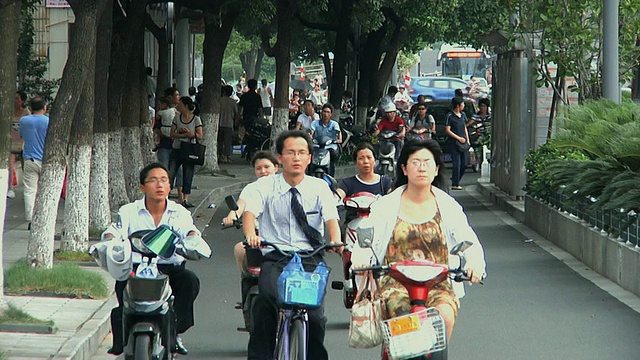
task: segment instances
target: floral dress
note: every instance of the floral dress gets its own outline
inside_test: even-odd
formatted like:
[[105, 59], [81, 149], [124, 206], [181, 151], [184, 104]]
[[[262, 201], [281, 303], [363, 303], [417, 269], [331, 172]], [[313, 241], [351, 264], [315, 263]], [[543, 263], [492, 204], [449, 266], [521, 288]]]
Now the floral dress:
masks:
[[[384, 260], [385, 265], [399, 261], [427, 259], [442, 264], [448, 264], [448, 249], [446, 239], [440, 226], [442, 221], [440, 213], [438, 210], [435, 216], [430, 221], [420, 224], [408, 222], [398, 217]], [[399, 282], [387, 275], [380, 280], [380, 285], [382, 296], [386, 303], [387, 313], [389, 318], [408, 313], [411, 307], [407, 289]], [[426, 305], [428, 307], [433, 307], [440, 304], [449, 304], [452, 308], [456, 317], [459, 309], [459, 302], [449, 281], [443, 281], [430, 289]]]

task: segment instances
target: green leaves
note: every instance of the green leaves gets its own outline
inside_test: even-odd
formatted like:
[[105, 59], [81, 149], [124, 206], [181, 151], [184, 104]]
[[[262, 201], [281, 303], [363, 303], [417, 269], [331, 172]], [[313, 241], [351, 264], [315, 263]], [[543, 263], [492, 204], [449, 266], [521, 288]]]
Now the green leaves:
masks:
[[525, 189], [530, 195], [545, 199], [553, 190], [569, 197], [571, 201], [580, 202], [589, 196], [596, 199], [588, 209], [621, 210], [619, 214], [626, 214], [630, 209], [640, 213], [640, 135], [640, 105], [629, 101], [618, 105], [606, 100], [600, 100], [569, 108], [561, 114], [556, 123], [556, 137], [537, 149], [529, 151], [525, 163], [528, 175], [528, 181]]

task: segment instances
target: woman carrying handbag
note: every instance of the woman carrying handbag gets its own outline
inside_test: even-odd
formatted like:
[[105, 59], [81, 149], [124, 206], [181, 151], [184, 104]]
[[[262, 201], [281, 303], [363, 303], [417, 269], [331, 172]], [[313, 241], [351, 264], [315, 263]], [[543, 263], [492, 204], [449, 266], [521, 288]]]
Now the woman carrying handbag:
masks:
[[203, 139], [203, 133], [202, 122], [200, 118], [194, 114], [196, 106], [191, 97], [181, 97], [177, 105], [178, 115], [174, 118], [170, 134], [171, 138], [174, 139], [171, 153], [169, 161], [169, 168], [171, 185], [174, 181], [178, 170], [182, 166], [183, 174], [183, 189], [184, 199], [182, 204], [186, 209], [195, 206], [188, 201], [194, 175], [195, 164], [190, 160], [186, 151], [189, 147], [182, 146], [183, 143], [188, 144]]

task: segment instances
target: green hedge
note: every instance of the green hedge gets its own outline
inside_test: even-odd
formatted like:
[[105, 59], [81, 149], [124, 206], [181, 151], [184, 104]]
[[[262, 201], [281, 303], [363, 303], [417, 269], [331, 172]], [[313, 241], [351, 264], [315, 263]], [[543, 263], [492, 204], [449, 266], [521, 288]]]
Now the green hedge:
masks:
[[617, 209], [640, 211], [640, 153], [640, 105], [629, 101], [617, 104], [607, 100], [600, 100], [572, 107], [563, 112], [556, 121], [554, 138], [538, 149], [530, 150], [525, 161], [528, 179], [525, 191], [532, 196], [545, 199], [550, 192], [560, 192], [575, 200], [591, 197], [598, 200], [593, 203], [593, 208], [606, 209]]

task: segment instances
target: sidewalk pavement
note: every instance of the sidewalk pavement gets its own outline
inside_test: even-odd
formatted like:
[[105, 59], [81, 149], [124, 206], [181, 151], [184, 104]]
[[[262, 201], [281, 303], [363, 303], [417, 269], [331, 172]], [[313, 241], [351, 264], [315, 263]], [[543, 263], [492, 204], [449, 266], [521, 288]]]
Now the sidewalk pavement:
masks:
[[[104, 299], [95, 300], [26, 296], [5, 296], [5, 300], [33, 316], [43, 320], [53, 320], [57, 331], [53, 334], [9, 332], [0, 328], [0, 352], [8, 360], [45, 359], [90, 359], [110, 331], [109, 315], [112, 308], [116, 306], [115, 296]], [[197, 227], [203, 231], [219, 207], [226, 211], [223, 199], [227, 195], [239, 192], [246, 184], [255, 180], [255, 174], [252, 167], [235, 155], [233, 164], [220, 164], [221, 171], [226, 171], [230, 176], [220, 175], [214, 176], [197, 174], [194, 178], [194, 188], [189, 199], [196, 206], [191, 210]], [[27, 229], [28, 224], [24, 219], [23, 187], [19, 186], [15, 189], [16, 197], [8, 200], [3, 241], [3, 263], [5, 269], [26, 256], [29, 233]], [[58, 210], [58, 220], [56, 224], [56, 234], [62, 233], [64, 213], [64, 201], [61, 201]], [[336, 178], [351, 176], [355, 171], [354, 166], [336, 168]], [[112, 289], [114, 282], [107, 273], [96, 267], [87, 268], [102, 273]], [[214, 254], [216, 249], [212, 246]]]

